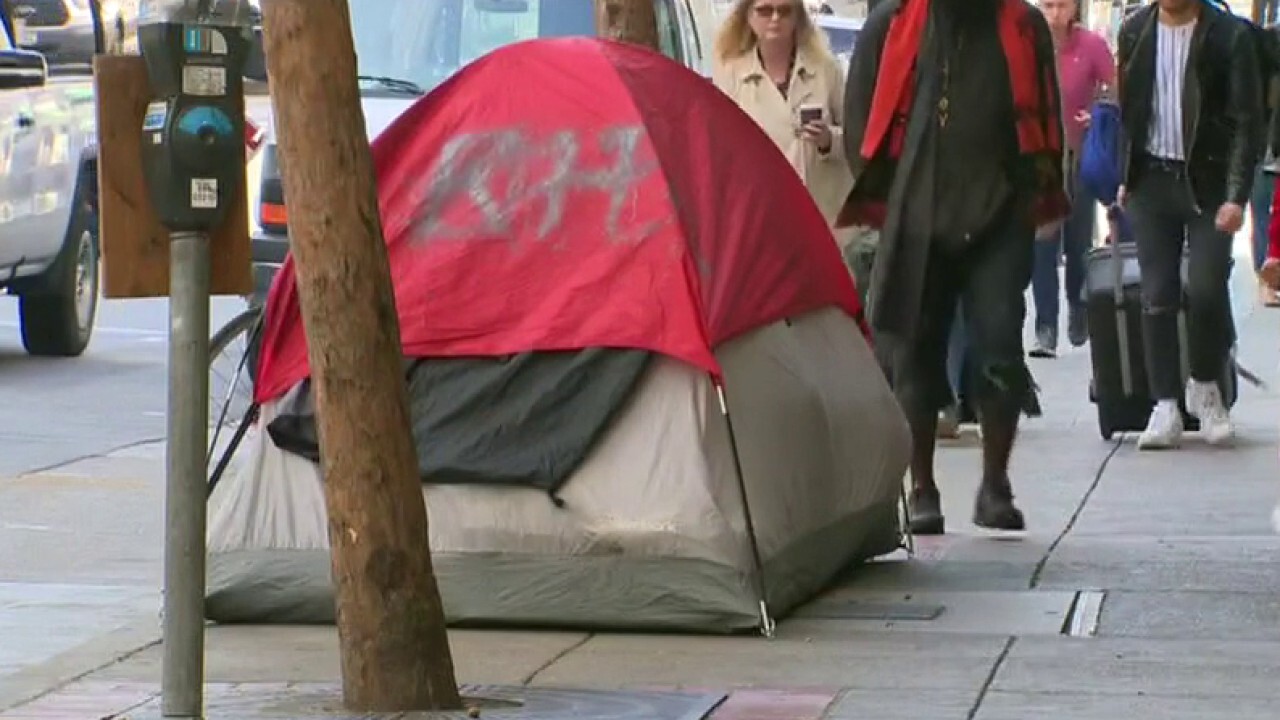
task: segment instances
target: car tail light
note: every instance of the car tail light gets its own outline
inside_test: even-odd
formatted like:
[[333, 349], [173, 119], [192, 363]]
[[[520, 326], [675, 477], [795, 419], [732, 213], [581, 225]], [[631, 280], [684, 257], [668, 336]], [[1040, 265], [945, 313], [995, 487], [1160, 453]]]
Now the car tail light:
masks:
[[282, 204], [266, 202], [262, 202], [260, 205], [259, 215], [260, 225], [269, 230], [283, 230], [287, 228], [288, 220], [287, 208]]
[[263, 152], [262, 169], [258, 213], [258, 223], [265, 232], [287, 234], [288, 216], [277, 155], [277, 147], [273, 144], [268, 144]]
[[260, 127], [250, 119], [246, 118], [245, 123], [245, 131], [246, 161], [253, 159], [261, 148], [265, 140], [266, 133], [264, 128]]

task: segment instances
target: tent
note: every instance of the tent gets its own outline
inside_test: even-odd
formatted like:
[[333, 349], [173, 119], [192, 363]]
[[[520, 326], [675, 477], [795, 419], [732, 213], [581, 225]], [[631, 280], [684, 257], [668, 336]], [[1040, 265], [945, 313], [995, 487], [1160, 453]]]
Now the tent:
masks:
[[[909, 443], [905, 422], [864, 336], [857, 293], [822, 216], [786, 160], [751, 120], [701, 77], [649, 50], [591, 38], [520, 43], [486, 55], [417, 103], [373, 142], [379, 199], [401, 329], [414, 435], [429, 516], [432, 551], [448, 618], [454, 623], [730, 631], [757, 627], [812, 597], [848, 563], [890, 551], [898, 544], [898, 503]], [[219, 485], [210, 502], [208, 618], [221, 622], [321, 623], [334, 621], [326, 522], [310, 374], [291, 257], [273, 283], [255, 390], [263, 415], [245, 464]]]

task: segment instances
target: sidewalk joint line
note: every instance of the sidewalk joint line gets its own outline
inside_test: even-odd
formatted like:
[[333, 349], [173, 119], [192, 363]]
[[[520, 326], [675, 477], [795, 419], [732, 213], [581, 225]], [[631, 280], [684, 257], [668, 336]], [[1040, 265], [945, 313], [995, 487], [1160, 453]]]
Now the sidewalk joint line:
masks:
[[1032, 573], [1029, 583], [1029, 589], [1036, 589], [1039, 585], [1043, 573], [1049, 561], [1059, 546], [1075, 526], [1082, 515], [1089, 501], [1098, 488], [1112, 459], [1116, 456], [1123, 445], [1124, 434], [1114, 442], [1111, 449], [1101, 461], [1090, 485], [1086, 490], [1076, 508], [1061, 531], [1052, 541], [1042, 557], [1037, 563]]
[[528, 686], [532, 684], [537, 677], [539, 675], [559, 661], [583, 646], [588, 642], [595, 637], [595, 632], [586, 633], [586, 636], [557, 653], [540, 666], [535, 669], [520, 682], [521, 686]]
[[966, 716], [966, 720], [974, 720], [982, 705], [998, 674], [1011, 652], [1017, 640], [1017, 636], [1010, 636], [1006, 641], [1001, 651], [997, 657], [978, 694], [973, 705], [969, 710]]
[[[0, 707], [0, 712], [8, 713], [33, 704], [43, 699], [79, 683], [102, 671], [125, 662], [146, 651], [163, 643], [163, 638], [156, 638], [143, 645], [134, 648], [114, 655], [111, 659], [57, 682], [52, 686], [41, 690], [6, 707]], [[157, 695], [153, 694], [143, 705], [154, 700]], [[104, 717], [108, 719], [117, 716], [108, 715]], [[124, 712], [133, 710], [139, 705]]]
[[22, 477], [56, 471], [79, 462], [106, 458], [115, 453], [136, 448], [166, 440], [166, 436], [158, 436], [129, 442], [97, 452], [83, 455], [22, 471], [16, 475]]

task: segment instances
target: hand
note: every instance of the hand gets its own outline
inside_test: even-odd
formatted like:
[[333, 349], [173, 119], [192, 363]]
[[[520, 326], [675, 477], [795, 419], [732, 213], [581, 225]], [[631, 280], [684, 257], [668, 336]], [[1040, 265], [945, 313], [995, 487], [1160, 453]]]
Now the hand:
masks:
[[815, 143], [819, 151], [824, 153], [831, 152], [833, 141], [833, 135], [830, 126], [826, 123], [822, 121], [815, 121], [805, 124], [801, 129], [802, 137], [807, 141]]
[[1091, 125], [1091, 113], [1086, 110], [1082, 110], [1075, 115], [1075, 121], [1086, 129]]
[[1055, 241], [1059, 239], [1061, 230], [1065, 221], [1059, 220], [1037, 227], [1035, 236], [1037, 241]]
[[1226, 202], [1218, 210], [1215, 219], [1215, 228], [1221, 232], [1234, 234], [1242, 227], [1244, 219], [1244, 212], [1243, 207], [1239, 204], [1231, 202]]
[[1259, 271], [1259, 275], [1262, 282], [1267, 286], [1273, 290], [1280, 290], [1280, 258], [1267, 258]]
[[1125, 185], [1120, 185], [1117, 192], [1116, 202], [1115, 203], [1117, 207], [1123, 208], [1127, 202], [1127, 189]]

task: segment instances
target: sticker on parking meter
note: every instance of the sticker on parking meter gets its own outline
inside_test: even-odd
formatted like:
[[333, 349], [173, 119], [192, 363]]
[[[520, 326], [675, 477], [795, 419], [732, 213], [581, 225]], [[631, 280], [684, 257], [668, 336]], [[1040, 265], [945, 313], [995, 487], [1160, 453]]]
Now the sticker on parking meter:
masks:
[[191, 197], [190, 204], [193, 209], [216, 209], [218, 204], [217, 191], [218, 184], [216, 179], [208, 178], [193, 178], [191, 182]]
[[143, 132], [159, 131], [163, 129], [167, 116], [168, 105], [164, 102], [152, 102], [147, 106], [143, 124]]
[[219, 31], [213, 28], [197, 26], [186, 26], [184, 30], [184, 49], [189, 54], [203, 54], [228, 55], [228, 46], [225, 36]]
[[187, 95], [213, 97], [226, 95], [227, 89], [226, 69], [218, 66], [198, 65], [185, 65], [183, 69], [182, 92]]

